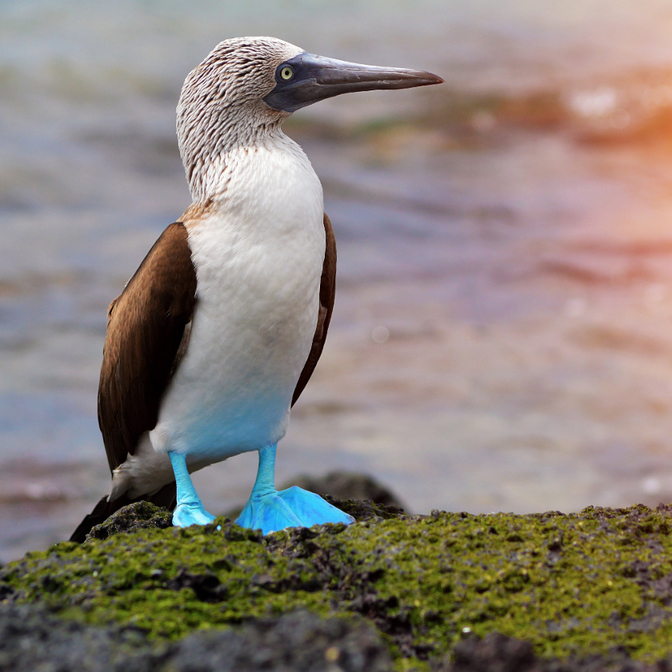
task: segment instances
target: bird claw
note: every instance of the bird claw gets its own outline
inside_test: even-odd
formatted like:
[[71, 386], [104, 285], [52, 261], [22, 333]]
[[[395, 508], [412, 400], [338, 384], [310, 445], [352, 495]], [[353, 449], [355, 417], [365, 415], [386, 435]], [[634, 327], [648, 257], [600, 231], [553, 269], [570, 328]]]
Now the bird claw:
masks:
[[317, 524], [332, 523], [340, 523], [349, 524], [354, 522], [354, 518], [327, 502], [316, 494], [294, 486], [282, 491], [275, 491], [262, 495], [252, 495], [246, 504], [236, 522], [243, 527], [254, 529], [260, 529], [264, 535], [290, 527], [310, 527]]
[[181, 503], [174, 509], [172, 521], [174, 526], [183, 527], [187, 527], [193, 525], [206, 525], [214, 520], [215, 516], [206, 511], [201, 503], [195, 504], [185, 503]]

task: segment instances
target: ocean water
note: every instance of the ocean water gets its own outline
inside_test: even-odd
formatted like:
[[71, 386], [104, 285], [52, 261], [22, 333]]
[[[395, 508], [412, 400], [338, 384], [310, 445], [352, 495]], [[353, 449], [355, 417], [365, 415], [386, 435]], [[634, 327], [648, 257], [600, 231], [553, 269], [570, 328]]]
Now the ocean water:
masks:
[[[412, 511], [575, 510], [591, 504], [612, 506], [672, 500], [672, 50], [672, 10], [664, 0], [538, 2], [486, 1], [189, 2], [127, 0], [111, 4], [38, 0], [0, 5], [0, 561], [63, 540], [108, 487], [109, 475], [96, 419], [96, 391], [107, 308], [163, 228], [178, 217], [190, 203], [174, 137], [174, 110], [183, 78], [220, 39], [243, 34], [273, 34], [317, 53], [355, 61], [429, 69], [445, 78], [446, 85], [425, 90], [368, 93], [327, 101], [294, 115], [286, 130], [304, 146], [325, 186], [325, 206], [334, 224], [339, 247], [339, 281], [335, 315], [322, 361], [296, 409], [278, 458], [278, 480], [337, 469], [365, 470], [393, 488]], [[245, 500], [254, 478], [255, 455], [243, 455], [196, 475], [197, 484], [209, 509], [218, 513]]]

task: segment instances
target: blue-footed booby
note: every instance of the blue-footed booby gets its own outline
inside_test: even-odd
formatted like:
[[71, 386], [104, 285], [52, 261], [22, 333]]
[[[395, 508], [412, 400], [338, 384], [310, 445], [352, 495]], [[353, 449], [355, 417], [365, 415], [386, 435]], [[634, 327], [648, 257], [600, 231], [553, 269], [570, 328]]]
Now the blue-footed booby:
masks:
[[237, 523], [267, 533], [288, 527], [352, 521], [351, 517], [312, 493], [296, 487], [277, 492], [274, 483], [276, 445], [286, 432], [290, 411], [311, 376], [322, 351], [334, 304], [336, 249], [332, 227], [324, 211], [322, 186], [303, 150], [280, 130], [282, 123], [293, 111], [341, 93], [379, 89], [398, 89], [442, 83], [442, 79], [425, 71], [367, 66], [314, 55], [280, 39], [251, 37], [223, 40], [185, 80], [177, 108], [177, 141], [194, 203], [162, 233], [118, 298], [110, 304], [98, 395], [98, 418], [112, 475], [111, 493], [100, 501], [71, 537], [80, 542], [92, 527], [129, 502], [145, 499], [174, 509], [173, 523], [181, 527], [212, 522], [193, 485], [189, 473], [246, 451], [259, 451], [259, 468], [251, 494]]

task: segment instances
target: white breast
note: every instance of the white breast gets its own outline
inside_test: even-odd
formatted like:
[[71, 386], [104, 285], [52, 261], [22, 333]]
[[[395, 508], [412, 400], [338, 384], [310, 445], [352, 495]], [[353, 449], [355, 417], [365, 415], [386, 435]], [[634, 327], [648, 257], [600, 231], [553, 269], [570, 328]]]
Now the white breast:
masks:
[[211, 215], [189, 226], [189, 241], [198, 281], [197, 302], [188, 349], [163, 400], [158, 425], [149, 437], [156, 451], [174, 449], [187, 452], [189, 464], [200, 467], [244, 451], [256, 449], [277, 442], [285, 433], [293, 391], [310, 349], [317, 322], [319, 286], [325, 251], [322, 187], [302, 149], [280, 133], [265, 146], [237, 150], [226, 155], [225, 194]]

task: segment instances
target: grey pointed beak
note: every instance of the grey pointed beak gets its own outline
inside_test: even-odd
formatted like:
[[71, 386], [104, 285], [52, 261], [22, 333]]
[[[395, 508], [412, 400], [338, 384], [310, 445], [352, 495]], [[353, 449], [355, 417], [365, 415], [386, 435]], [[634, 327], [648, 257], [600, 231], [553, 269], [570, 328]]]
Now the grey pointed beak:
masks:
[[271, 108], [288, 112], [292, 112], [318, 101], [345, 93], [373, 90], [409, 88], [443, 83], [443, 79], [429, 72], [408, 69], [379, 67], [353, 63], [306, 53], [304, 52], [278, 66], [276, 73], [276, 87], [263, 99]]

